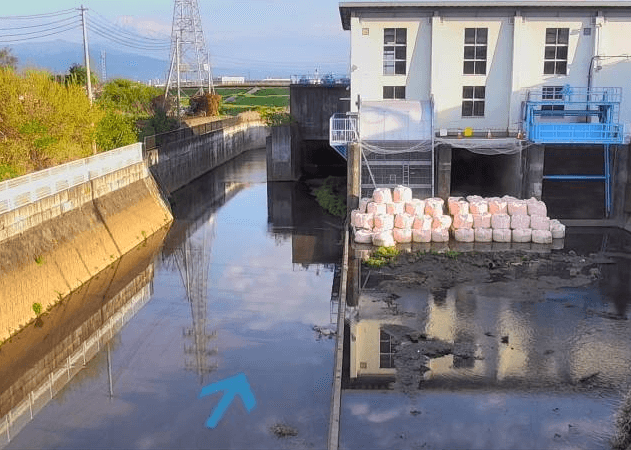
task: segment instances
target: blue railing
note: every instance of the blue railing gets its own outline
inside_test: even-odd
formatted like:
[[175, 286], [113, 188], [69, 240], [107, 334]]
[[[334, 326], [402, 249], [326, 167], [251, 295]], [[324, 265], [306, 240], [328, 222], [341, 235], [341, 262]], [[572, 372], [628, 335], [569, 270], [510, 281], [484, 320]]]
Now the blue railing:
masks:
[[530, 125], [528, 139], [535, 143], [562, 144], [622, 144], [624, 140], [623, 130], [623, 126], [619, 124], [583, 123], [552, 123], [538, 122]]

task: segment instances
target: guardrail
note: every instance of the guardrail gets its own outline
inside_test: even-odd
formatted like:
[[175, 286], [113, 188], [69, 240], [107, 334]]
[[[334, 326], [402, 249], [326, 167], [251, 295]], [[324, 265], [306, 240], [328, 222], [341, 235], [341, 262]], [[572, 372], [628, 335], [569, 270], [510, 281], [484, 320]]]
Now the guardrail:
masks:
[[225, 128], [238, 125], [247, 121], [238, 116], [210, 122], [203, 124], [184, 128], [151, 136], [148, 136], [144, 138], [145, 150], [151, 150], [168, 144], [174, 142], [180, 141], [197, 135], [201, 135], [213, 132]]
[[556, 103], [560, 102], [573, 103], [620, 103], [622, 95], [622, 88], [618, 87], [577, 87], [565, 86], [555, 91], [549, 88], [532, 89], [528, 91], [526, 101], [531, 102]]
[[620, 124], [604, 124], [596, 123], [592, 124], [578, 123], [536, 123], [531, 126], [528, 138], [536, 143], [565, 143], [588, 144], [621, 144], [624, 140], [623, 126]]
[[100, 154], [36, 172], [12, 179], [0, 183], [0, 214], [6, 213], [33, 202], [102, 176], [143, 161], [142, 150], [142, 143], [137, 143], [128, 146], [108, 151]]
[[347, 116], [346, 114], [336, 113], [330, 119], [329, 138], [329, 142], [331, 146], [340, 145], [346, 145], [352, 142], [356, 142], [358, 140], [357, 125], [357, 117]]

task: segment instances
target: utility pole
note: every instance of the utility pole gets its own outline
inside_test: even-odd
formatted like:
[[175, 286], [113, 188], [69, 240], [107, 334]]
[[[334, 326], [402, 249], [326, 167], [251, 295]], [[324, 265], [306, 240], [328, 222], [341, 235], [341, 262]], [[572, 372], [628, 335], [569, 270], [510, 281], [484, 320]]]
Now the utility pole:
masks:
[[181, 80], [180, 63], [181, 65], [180, 56], [180, 38], [178, 35], [176, 38], [176, 52], [177, 74], [177, 115], [178, 119], [180, 118], [181, 96]]
[[93, 97], [92, 95], [91, 74], [89, 60], [88, 40], [87, 33], [87, 26], [85, 16], [85, 12], [88, 10], [82, 5], [80, 9], [82, 17], [83, 34], [84, 44], [85, 66], [86, 70], [87, 88], [88, 96], [91, 106], [92, 104]]

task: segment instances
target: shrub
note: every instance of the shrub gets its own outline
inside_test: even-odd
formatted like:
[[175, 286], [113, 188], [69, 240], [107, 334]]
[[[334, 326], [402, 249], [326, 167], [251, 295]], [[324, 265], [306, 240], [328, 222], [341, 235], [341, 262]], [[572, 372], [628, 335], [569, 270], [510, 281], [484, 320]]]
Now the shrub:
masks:
[[328, 177], [322, 186], [318, 188], [314, 191], [317, 200], [321, 207], [332, 215], [342, 218], [346, 216], [346, 196], [344, 179]]

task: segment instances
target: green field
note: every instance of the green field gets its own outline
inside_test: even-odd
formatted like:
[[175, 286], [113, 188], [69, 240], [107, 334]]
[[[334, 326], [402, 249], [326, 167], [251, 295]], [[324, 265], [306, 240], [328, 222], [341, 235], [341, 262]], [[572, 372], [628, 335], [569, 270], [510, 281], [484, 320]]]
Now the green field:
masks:
[[[253, 94], [248, 94], [246, 89], [227, 89], [217, 90], [217, 93], [221, 94], [224, 100], [223, 109], [225, 114], [235, 115], [244, 111], [257, 109], [259, 107], [263, 106], [287, 108], [289, 105], [289, 88], [264, 88], [257, 91]], [[227, 98], [237, 96], [234, 102], [224, 102]]]

